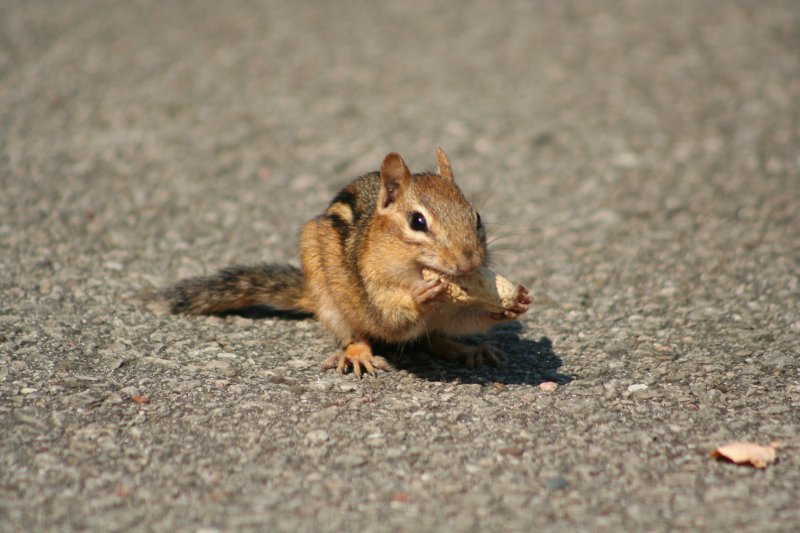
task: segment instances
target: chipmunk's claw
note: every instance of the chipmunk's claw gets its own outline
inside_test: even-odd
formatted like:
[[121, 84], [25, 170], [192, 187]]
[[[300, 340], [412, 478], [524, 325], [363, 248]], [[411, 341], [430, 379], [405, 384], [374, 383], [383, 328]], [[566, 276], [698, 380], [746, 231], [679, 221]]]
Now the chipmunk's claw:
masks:
[[412, 296], [415, 302], [419, 305], [424, 305], [430, 303], [444, 291], [445, 286], [440, 278], [435, 278], [428, 280], [420, 280], [416, 282], [411, 291]]
[[528, 289], [521, 285], [518, 288], [517, 299], [517, 303], [526, 306], [532, 303], [534, 299], [530, 295]]
[[495, 320], [516, 320], [519, 316], [527, 311], [529, 306], [533, 301], [526, 288], [520, 285], [518, 288], [516, 298], [512, 306], [500, 312], [490, 313], [490, 317]]
[[474, 347], [464, 355], [464, 361], [467, 368], [473, 369], [483, 364], [495, 367], [498, 367], [502, 358], [503, 351], [487, 343], [484, 343]]
[[516, 320], [520, 315], [510, 310], [504, 310], [506, 311], [495, 313], [490, 313], [489, 316], [494, 320], [500, 321], [505, 320]]
[[352, 368], [354, 374], [361, 380], [363, 373], [376, 377], [376, 369], [383, 370], [389, 370], [388, 362], [382, 357], [373, 355], [370, 347], [367, 343], [361, 342], [352, 343], [343, 351], [337, 352], [326, 358], [322, 365], [322, 370], [328, 370], [334, 368], [343, 376], [348, 368]]

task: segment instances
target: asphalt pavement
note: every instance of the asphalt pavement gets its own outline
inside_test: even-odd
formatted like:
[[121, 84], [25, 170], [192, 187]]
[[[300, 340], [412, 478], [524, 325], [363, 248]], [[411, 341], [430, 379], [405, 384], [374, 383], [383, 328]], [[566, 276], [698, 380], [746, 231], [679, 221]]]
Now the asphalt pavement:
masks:
[[[0, 531], [18, 531], [781, 531], [800, 530], [800, 4], [793, 0], [420, 2], [186, 2], [0, 1]], [[175, 317], [149, 307], [142, 296], [186, 276], [203, 274], [233, 263], [296, 262], [301, 223], [320, 212], [342, 184], [378, 167], [385, 153], [399, 151], [413, 170], [434, 169], [437, 145], [448, 151], [458, 181], [490, 227], [495, 270], [529, 287], [535, 303], [522, 319], [487, 335], [508, 353], [502, 365], [471, 371], [415, 352], [395, 355], [391, 371], [362, 380], [319, 369], [336, 345], [313, 320], [269, 316]], [[739, 440], [781, 444], [776, 462], [761, 470], [710, 458], [714, 447]]]

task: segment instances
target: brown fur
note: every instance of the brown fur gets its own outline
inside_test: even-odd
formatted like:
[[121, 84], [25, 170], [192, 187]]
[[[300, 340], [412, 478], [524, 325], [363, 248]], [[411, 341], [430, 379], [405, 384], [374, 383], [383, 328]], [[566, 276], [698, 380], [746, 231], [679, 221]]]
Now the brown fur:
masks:
[[306, 299], [305, 282], [302, 272], [297, 268], [286, 265], [264, 264], [250, 267], [238, 266], [226, 268], [211, 276], [190, 278], [180, 282], [166, 291], [165, 295], [170, 304], [170, 310], [174, 313], [203, 314], [216, 314], [257, 305], [267, 305], [280, 310], [313, 312], [313, 308]]

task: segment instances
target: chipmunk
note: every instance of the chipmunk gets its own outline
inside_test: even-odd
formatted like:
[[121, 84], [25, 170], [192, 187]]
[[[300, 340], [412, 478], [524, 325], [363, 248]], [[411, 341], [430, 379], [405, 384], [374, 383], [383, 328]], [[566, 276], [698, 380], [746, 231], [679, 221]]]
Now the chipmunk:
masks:
[[214, 314], [262, 304], [280, 310], [310, 312], [340, 341], [341, 349], [323, 361], [323, 369], [335, 368], [342, 374], [350, 367], [359, 379], [364, 371], [374, 376], [376, 369], [388, 370], [386, 359], [372, 353], [372, 343], [379, 341], [397, 344], [423, 339], [431, 353], [452, 360], [461, 360], [469, 369], [485, 363], [497, 366], [500, 351], [488, 344], [473, 346], [456, 342], [448, 337], [485, 332], [498, 322], [513, 320], [526, 311], [532, 300], [522, 287], [513, 306], [498, 314], [475, 307], [460, 306], [439, 298], [443, 288], [441, 279], [424, 280], [420, 272], [423, 266], [449, 276], [470, 274], [488, 262], [486, 231], [479, 214], [454, 181], [451, 163], [442, 149], [437, 148], [438, 172], [412, 174], [398, 153], [389, 153], [378, 171], [357, 178], [337, 193], [323, 213], [305, 224], [300, 240], [301, 270], [291, 266], [270, 264], [227, 268], [212, 276], [187, 279], [168, 289], [165, 295], [173, 313]]

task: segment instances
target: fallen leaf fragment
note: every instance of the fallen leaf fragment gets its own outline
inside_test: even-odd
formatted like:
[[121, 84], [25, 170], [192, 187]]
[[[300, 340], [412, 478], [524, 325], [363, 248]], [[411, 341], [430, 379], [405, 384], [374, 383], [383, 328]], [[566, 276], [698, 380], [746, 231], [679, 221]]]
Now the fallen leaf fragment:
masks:
[[391, 501], [401, 503], [410, 503], [413, 501], [411, 495], [407, 492], [400, 490], [393, 493], [391, 497]]
[[150, 403], [150, 399], [148, 397], [140, 395], [134, 395], [130, 398], [133, 402], [141, 404], [148, 404]]
[[767, 445], [761, 445], [749, 442], [734, 442], [716, 448], [715, 450], [711, 452], [711, 457], [725, 459], [736, 464], [749, 464], [756, 468], [764, 468], [769, 464], [775, 461], [777, 457], [777, 449], [781, 444], [778, 442], [774, 442]]

